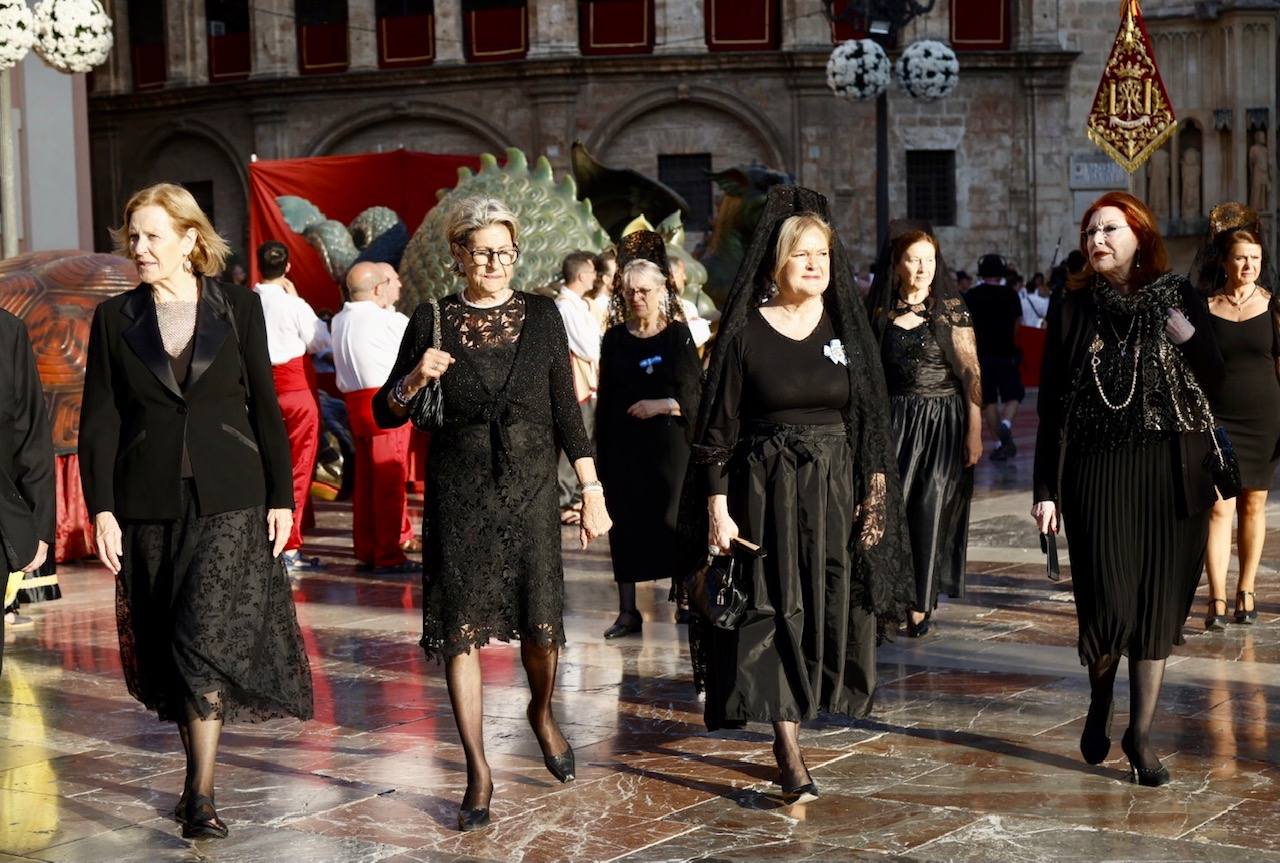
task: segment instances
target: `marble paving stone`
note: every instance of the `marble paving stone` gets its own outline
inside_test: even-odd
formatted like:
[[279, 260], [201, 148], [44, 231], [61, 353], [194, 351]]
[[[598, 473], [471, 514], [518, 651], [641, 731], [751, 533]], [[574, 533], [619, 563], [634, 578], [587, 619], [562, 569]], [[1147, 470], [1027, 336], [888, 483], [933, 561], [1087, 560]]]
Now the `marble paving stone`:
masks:
[[741, 833], [711, 829], [696, 829], [672, 839], [629, 854], [619, 859], [628, 863], [681, 863], [685, 861], [714, 861], [718, 863], [773, 863], [860, 863], [864, 861], [888, 861], [891, 857], [869, 852], [859, 852], [826, 843], [789, 840], [776, 840], [750, 833]]

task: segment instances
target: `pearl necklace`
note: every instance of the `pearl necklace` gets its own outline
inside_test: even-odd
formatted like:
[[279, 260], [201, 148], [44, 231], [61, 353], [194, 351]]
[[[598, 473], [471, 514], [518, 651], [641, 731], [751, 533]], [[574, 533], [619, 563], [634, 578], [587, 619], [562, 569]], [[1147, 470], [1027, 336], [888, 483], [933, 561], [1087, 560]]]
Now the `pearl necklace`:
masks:
[[[1124, 410], [1131, 403], [1136, 391], [1136, 385], [1139, 374], [1139, 364], [1142, 346], [1139, 338], [1133, 346], [1133, 368], [1128, 394], [1120, 404], [1113, 404], [1107, 396], [1099, 376], [1098, 371], [1101, 361], [1100, 355], [1105, 345], [1099, 334], [1095, 335], [1088, 349], [1091, 355], [1090, 366], [1096, 389], [1104, 405], [1112, 411]], [[1134, 327], [1137, 321], [1136, 315], [1131, 321], [1128, 332], [1122, 340], [1117, 338], [1120, 359], [1123, 359], [1129, 349], [1129, 341], [1134, 332]]]

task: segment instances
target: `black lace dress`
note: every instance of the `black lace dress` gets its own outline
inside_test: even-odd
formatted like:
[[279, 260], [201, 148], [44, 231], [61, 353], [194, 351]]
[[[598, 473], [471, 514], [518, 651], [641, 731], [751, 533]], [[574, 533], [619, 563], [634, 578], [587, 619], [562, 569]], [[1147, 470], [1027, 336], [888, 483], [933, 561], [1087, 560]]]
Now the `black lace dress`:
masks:
[[[445, 425], [431, 436], [424, 518], [423, 649], [437, 660], [465, 653], [491, 640], [531, 639], [542, 645], [563, 645], [563, 580], [556, 475], [558, 452], [562, 446], [570, 461], [593, 455], [573, 389], [567, 336], [553, 300], [517, 292], [504, 304], [490, 308], [469, 307], [456, 295], [441, 299], [442, 346], [456, 361], [442, 377]], [[397, 381], [411, 370], [432, 341], [433, 309], [425, 302], [415, 309], [391, 374], [372, 404], [379, 425], [392, 428], [407, 421], [390, 413], [386, 397]]]
[[973, 471], [964, 467], [964, 445], [968, 410], [962, 385], [940, 347], [926, 309], [918, 309], [922, 322], [910, 330], [891, 323], [885, 329], [882, 345], [882, 358], [890, 400], [891, 433], [895, 444], [915, 568], [916, 610], [927, 612], [936, 607], [940, 592], [954, 598], [963, 596], [968, 520], [973, 487]]
[[706, 436], [709, 445], [733, 450], [729, 463], [706, 467], [709, 493], [727, 494], [730, 514], [744, 538], [762, 545], [768, 556], [748, 565], [749, 608], [736, 631], [708, 628], [705, 719], [709, 730], [744, 721], [798, 721], [813, 718], [819, 710], [860, 716], [869, 709], [875, 684], [876, 617], [855, 600], [851, 547], [855, 523], [855, 458], [845, 427], [850, 395], [847, 359], [826, 313], [810, 336], [796, 341], [774, 330], [756, 309], [726, 351], [724, 371]]

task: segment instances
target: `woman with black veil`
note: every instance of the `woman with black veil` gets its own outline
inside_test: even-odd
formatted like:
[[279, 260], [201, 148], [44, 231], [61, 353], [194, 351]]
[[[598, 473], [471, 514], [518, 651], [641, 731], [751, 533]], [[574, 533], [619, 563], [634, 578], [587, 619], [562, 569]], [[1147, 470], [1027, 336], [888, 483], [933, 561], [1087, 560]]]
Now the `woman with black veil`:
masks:
[[681, 526], [698, 530], [713, 552], [727, 551], [737, 536], [762, 546], [768, 554], [745, 566], [746, 612], [735, 630], [719, 629], [698, 618], [690, 623], [695, 680], [706, 690], [705, 722], [710, 730], [757, 720], [773, 723], [781, 786], [791, 800], [809, 799], [818, 794], [799, 748], [799, 723], [824, 712], [860, 716], [869, 711], [875, 686], [877, 615], [896, 620], [913, 601], [912, 566], [889, 430], [888, 401], [876, 348], [845, 252], [829, 226], [825, 198], [803, 187], [772, 187], [725, 304], [699, 410], [690, 487], [706, 483], [687, 497]]
[[975, 341], [971, 319], [927, 223], [894, 221], [876, 264], [879, 277], [868, 298], [868, 316], [879, 346], [890, 399], [891, 431], [902, 486], [914, 565], [916, 598], [907, 623], [908, 636], [926, 635], [940, 592], [954, 598], [963, 597], [968, 520], [973, 484], [972, 468], [982, 454], [982, 395]]

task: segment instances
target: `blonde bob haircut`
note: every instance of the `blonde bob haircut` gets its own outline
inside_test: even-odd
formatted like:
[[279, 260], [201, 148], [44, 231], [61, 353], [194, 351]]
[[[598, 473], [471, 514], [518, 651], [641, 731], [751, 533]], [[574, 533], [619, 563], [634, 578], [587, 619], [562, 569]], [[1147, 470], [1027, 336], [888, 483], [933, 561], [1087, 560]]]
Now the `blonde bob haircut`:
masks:
[[802, 234], [810, 228], [816, 228], [822, 233], [829, 250], [834, 237], [834, 232], [830, 225], [818, 214], [811, 212], [802, 212], [786, 218], [781, 224], [775, 248], [775, 258], [772, 279], [776, 283], [784, 271], [786, 263], [799, 244]]
[[195, 244], [188, 257], [194, 272], [199, 275], [212, 276], [222, 273], [231, 248], [216, 231], [190, 192], [181, 186], [168, 183], [160, 183], [138, 190], [128, 201], [124, 209], [122, 226], [111, 230], [116, 253], [133, 260], [129, 240], [129, 225], [134, 211], [147, 206], [159, 206], [168, 214], [178, 235], [183, 235], [190, 229], [194, 229], [196, 234]]
[[495, 225], [503, 225], [509, 230], [512, 243], [518, 247], [519, 227], [517, 217], [505, 203], [493, 197], [477, 197], [464, 198], [453, 205], [445, 225], [445, 236], [450, 247], [455, 245], [465, 246], [471, 234], [480, 229]]

